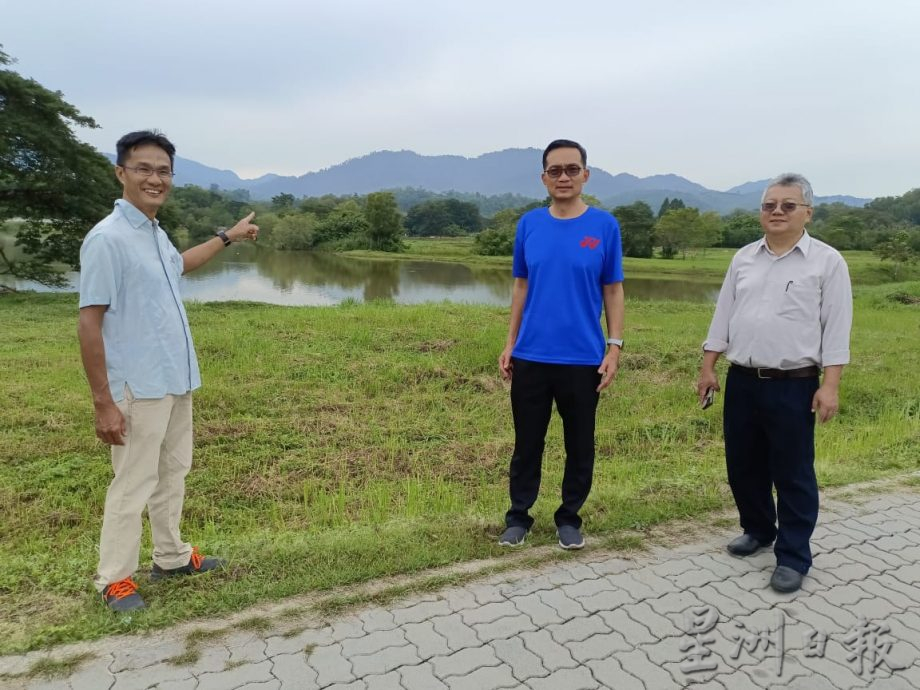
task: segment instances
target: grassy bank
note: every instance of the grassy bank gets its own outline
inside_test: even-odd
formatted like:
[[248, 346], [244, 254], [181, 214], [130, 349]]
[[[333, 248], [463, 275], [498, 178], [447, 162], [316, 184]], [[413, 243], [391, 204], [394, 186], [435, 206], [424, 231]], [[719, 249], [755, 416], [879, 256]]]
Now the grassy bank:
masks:
[[[624, 269], [627, 277], [666, 279], [688, 279], [720, 282], [736, 249], [711, 248], [704, 251], [695, 251], [673, 259], [654, 258], [650, 259], [624, 258]], [[411, 238], [406, 241], [407, 250], [401, 254], [367, 251], [352, 251], [345, 254], [356, 257], [459, 262], [475, 266], [511, 266], [511, 257], [493, 257], [481, 256], [473, 253], [474, 245], [472, 236], [447, 238]], [[854, 284], [875, 285], [891, 282], [894, 276], [894, 265], [889, 262], [882, 262], [872, 251], [848, 251], [843, 253], [847, 261]], [[920, 266], [902, 266], [897, 274], [898, 279], [903, 281], [920, 280]]]
[[[497, 554], [495, 543], [505, 506], [507, 464], [513, 444], [507, 391], [497, 377], [495, 362], [505, 335], [508, 309], [454, 305], [347, 304], [329, 308], [291, 308], [235, 303], [192, 305], [189, 310], [206, 384], [196, 396], [196, 460], [189, 481], [183, 534], [195, 544], [229, 559], [229, 570], [221, 576], [151, 584], [143, 571], [138, 576], [149, 610], [123, 621], [106, 612], [90, 585], [106, 486], [111, 475], [106, 451], [93, 437], [91, 404], [77, 354], [75, 295], [0, 295], [0, 401], [0, 653], [129, 630], [142, 630], [303, 592]], [[619, 380], [600, 402], [596, 483], [584, 511], [587, 531], [596, 546], [627, 528], [641, 528], [674, 518], [691, 517], [732, 504], [725, 484], [720, 435], [720, 405], [702, 413], [694, 403], [693, 386], [711, 304], [629, 302], [628, 343]], [[889, 299], [892, 293], [920, 294], [920, 283], [861, 288], [858, 292], [853, 343], [854, 365], [846, 370], [840, 418], [818, 431], [818, 471], [823, 485], [842, 484], [915, 469], [920, 461], [920, 306]], [[549, 544], [561, 477], [561, 426], [553, 419], [533, 542]], [[149, 568], [150, 546], [145, 537], [141, 569]]]

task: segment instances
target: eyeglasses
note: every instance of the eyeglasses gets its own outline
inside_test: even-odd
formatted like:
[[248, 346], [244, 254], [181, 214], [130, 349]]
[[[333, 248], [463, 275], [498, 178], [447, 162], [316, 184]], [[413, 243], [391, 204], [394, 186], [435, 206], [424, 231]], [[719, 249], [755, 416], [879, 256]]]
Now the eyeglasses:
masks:
[[787, 214], [795, 211], [799, 206], [809, 208], [812, 206], [807, 204], [788, 201], [784, 201], [780, 203], [774, 202], [770, 202], [765, 202], [761, 204], [761, 211], [767, 213], [772, 213], [779, 207], [782, 212]]
[[551, 166], [544, 171], [547, 176], [554, 179], [561, 177], [564, 172], [568, 178], [573, 178], [579, 175], [584, 169], [583, 167], [573, 164], [563, 166]]
[[120, 166], [127, 170], [131, 170], [142, 177], [148, 178], [155, 174], [163, 181], [167, 181], [176, 175], [174, 172], [167, 168], [153, 169], [146, 166], [131, 167], [125, 166]]

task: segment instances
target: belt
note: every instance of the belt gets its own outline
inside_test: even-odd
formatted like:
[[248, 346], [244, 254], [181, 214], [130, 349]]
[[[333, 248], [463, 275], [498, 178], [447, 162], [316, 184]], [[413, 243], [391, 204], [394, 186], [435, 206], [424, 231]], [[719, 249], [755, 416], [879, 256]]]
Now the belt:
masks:
[[750, 368], [741, 366], [733, 363], [730, 368], [731, 370], [748, 376], [752, 376], [761, 379], [778, 379], [809, 378], [818, 377], [821, 369], [817, 366], [811, 366], [795, 369], [786, 370], [767, 368]]

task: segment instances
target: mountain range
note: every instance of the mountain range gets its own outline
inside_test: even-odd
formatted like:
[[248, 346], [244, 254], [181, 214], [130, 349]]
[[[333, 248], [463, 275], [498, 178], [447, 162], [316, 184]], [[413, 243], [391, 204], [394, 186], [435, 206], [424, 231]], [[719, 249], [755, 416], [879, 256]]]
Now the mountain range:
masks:
[[[298, 176], [267, 174], [255, 179], [242, 179], [234, 171], [216, 169], [192, 160], [176, 157], [176, 185], [192, 184], [207, 188], [214, 185], [223, 190], [246, 189], [253, 199], [265, 200], [282, 193], [292, 194], [296, 197], [308, 196], [365, 194], [385, 189], [416, 188], [443, 193], [452, 191], [488, 195], [511, 193], [537, 199], [543, 199], [546, 193], [537, 173], [541, 168], [541, 150], [534, 148], [511, 148], [470, 158], [454, 155], [424, 156], [411, 151], [378, 151], [317, 171]], [[675, 174], [655, 175], [643, 178], [623, 172], [614, 174], [590, 165], [591, 176], [585, 190], [610, 208], [639, 200], [646, 201], [656, 212], [665, 198], [681, 198], [686, 205], [725, 214], [737, 209], [754, 210], [759, 206], [761, 195], [767, 180], [750, 181], [723, 191], [712, 190]], [[842, 203], [853, 206], [863, 206], [869, 199], [840, 195], [815, 198], [815, 203]], [[113, 154], [105, 154], [111, 160], [115, 160]]]

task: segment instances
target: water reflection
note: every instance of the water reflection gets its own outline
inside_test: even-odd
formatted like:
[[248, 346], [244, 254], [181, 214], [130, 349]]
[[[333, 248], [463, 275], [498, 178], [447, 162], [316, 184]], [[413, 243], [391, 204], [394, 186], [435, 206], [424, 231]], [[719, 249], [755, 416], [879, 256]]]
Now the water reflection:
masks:
[[[182, 279], [183, 298], [187, 300], [206, 301], [247, 300], [286, 305], [332, 305], [347, 299], [364, 301], [384, 299], [406, 304], [447, 301], [506, 306], [510, 304], [512, 281], [510, 267], [475, 267], [445, 262], [361, 259], [326, 253], [272, 251], [246, 245], [235, 245], [198, 270]], [[692, 301], [712, 301], [717, 297], [718, 285], [682, 280], [631, 279], [627, 276], [626, 293], [629, 298]], [[48, 290], [37, 285], [21, 281], [16, 284], [17, 289]], [[72, 272], [70, 292], [77, 289], [78, 274]]]

